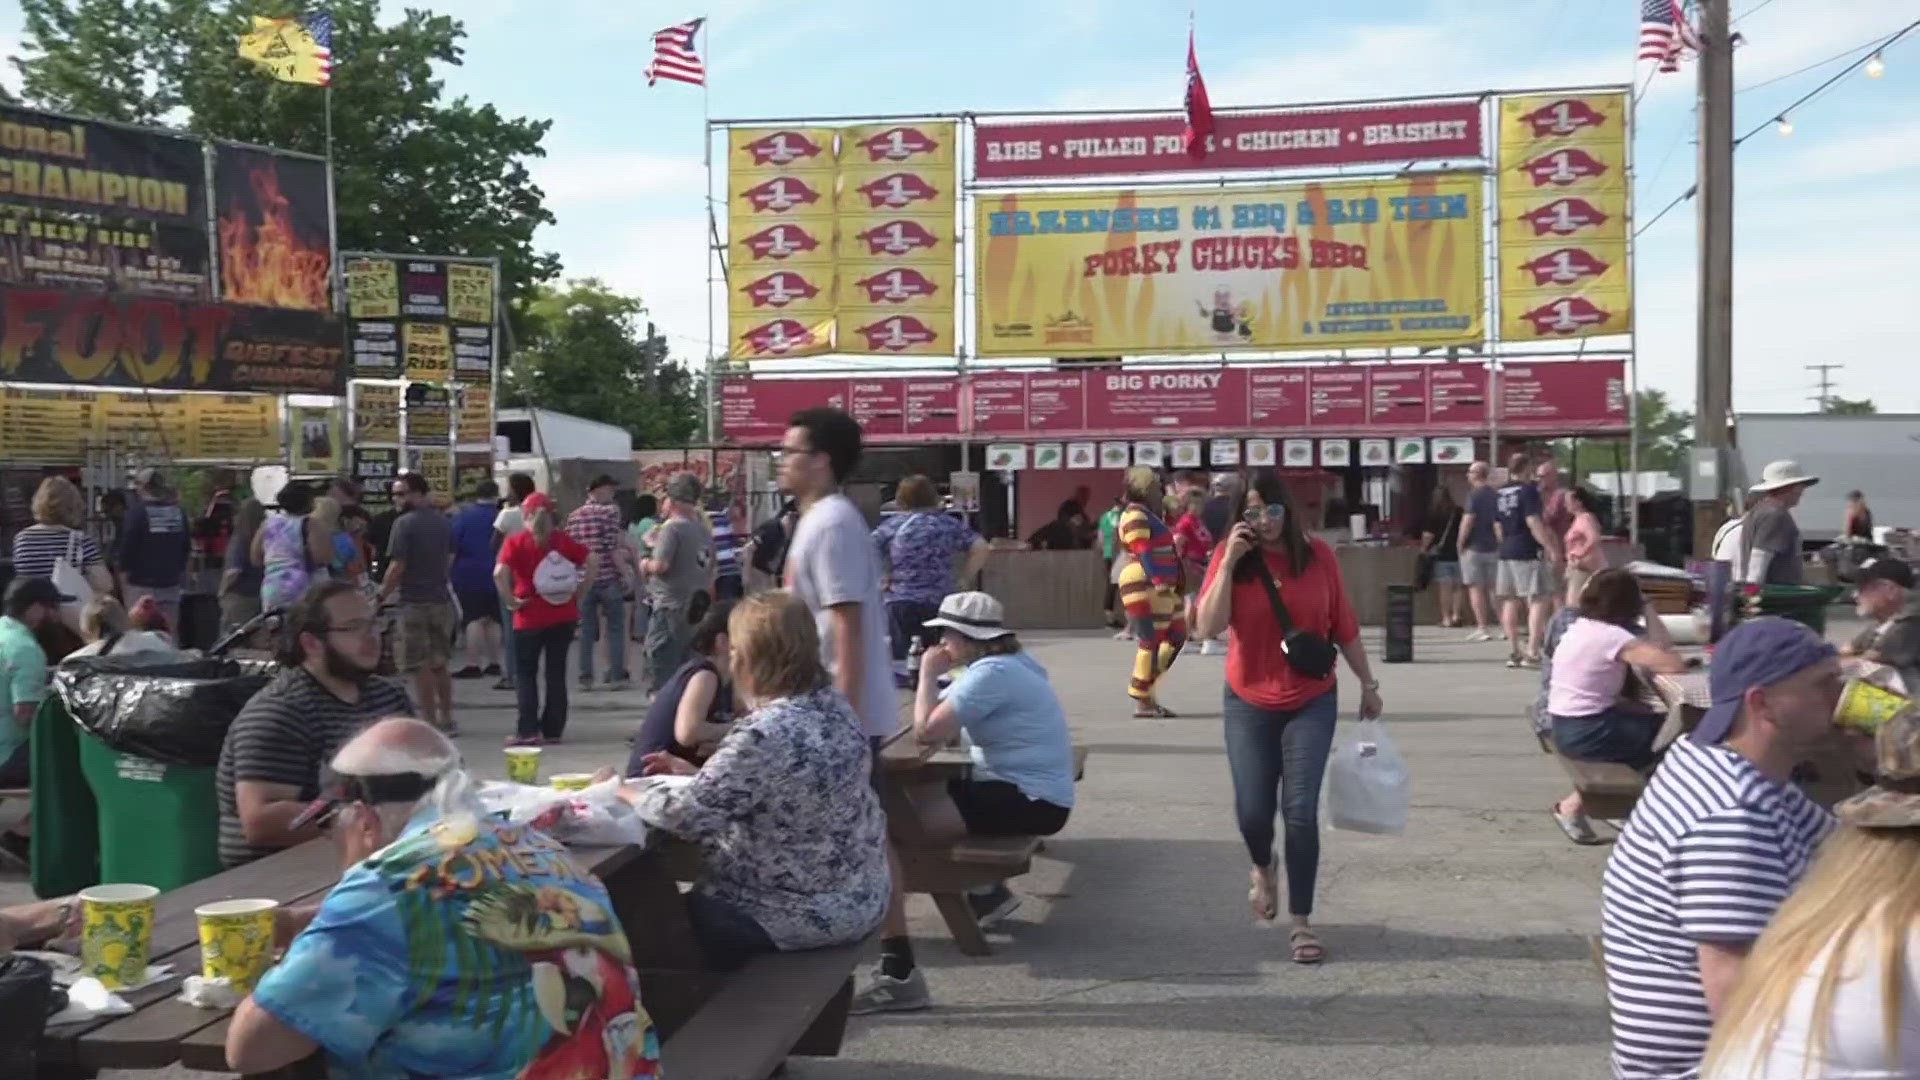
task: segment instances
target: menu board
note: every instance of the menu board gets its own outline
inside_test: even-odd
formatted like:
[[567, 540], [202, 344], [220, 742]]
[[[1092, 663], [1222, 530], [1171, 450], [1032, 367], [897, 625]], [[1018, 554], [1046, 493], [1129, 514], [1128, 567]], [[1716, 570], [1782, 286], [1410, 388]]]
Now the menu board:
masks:
[[[1024, 438], [1036, 441], [1260, 435], [1423, 437], [1471, 434], [1489, 426], [1489, 375], [1481, 361], [1466, 362], [1315, 366], [1242, 366], [1023, 372], [999, 370], [903, 377], [731, 378], [721, 382], [722, 437], [738, 445], [777, 445], [793, 412], [820, 403], [848, 409], [862, 422], [869, 442], [913, 443], [941, 437]], [[1529, 434], [1611, 435], [1626, 431], [1625, 367], [1620, 359], [1592, 359], [1513, 365], [1502, 378], [1502, 429]]]
[[348, 306], [348, 350], [352, 357], [352, 375], [363, 378], [406, 378], [437, 382], [453, 380], [492, 384], [497, 357], [495, 330], [497, 275], [494, 265], [458, 261], [432, 255], [397, 258], [352, 254], [345, 258]]
[[492, 386], [465, 383], [457, 388], [458, 410], [455, 422], [456, 442], [463, 445], [486, 445], [490, 450], [494, 432]]
[[354, 431], [353, 440], [358, 444], [396, 444], [400, 442], [401, 387], [393, 384], [356, 383], [350, 384]]
[[185, 457], [192, 453], [188, 435], [185, 395], [173, 393], [114, 392], [100, 394], [96, 407], [96, 424], [103, 445], [110, 445], [126, 452], [158, 457]]
[[194, 395], [191, 412], [196, 457], [234, 462], [275, 460], [281, 457], [281, 424], [278, 398], [266, 395]]
[[399, 472], [399, 448], [374, 448], [357, 445], [351, 449], [351, 473], [362, 488], [362, 503], [375, 512], [392, 505], [390, 485]]
[[0, 457], [12, 462], [47, 464], [77, 464], [85, 461], [87, 440], [95, 428], [95, 394], [89, 392], [0, 386]]
[[420, 383], [409, 383], [405, 391], [405, 441], [408, 446], [447, 446], [451, 438], [451, 394], [447, 388]]

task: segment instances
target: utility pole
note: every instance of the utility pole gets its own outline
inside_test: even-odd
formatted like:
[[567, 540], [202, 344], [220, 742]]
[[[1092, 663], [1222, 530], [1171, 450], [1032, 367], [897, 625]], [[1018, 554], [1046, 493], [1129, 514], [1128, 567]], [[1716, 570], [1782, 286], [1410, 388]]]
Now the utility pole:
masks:
[[1714, 499], [1695, 504], [1695, 553], [1698, 558], [1710, 550], [1712, 538], [1724, 518], [1734, 442], [1731, 426], [1732, 369], [1733, 169], [1733, 61], [1728, 0], [1703, 0], [1699, 5], [1699, 155], [1698, 170], [1700, 259], [1695, 440], [1714, 460]]
[[1832, 379], [1831, 372], [1843, 368], [1844, 364], [1836, 363], [1805, 364], [1807, 370], [1817, 372], [1818, 392], [1813, 398], [1818, 412], [1825, 412], [1832, 397]]

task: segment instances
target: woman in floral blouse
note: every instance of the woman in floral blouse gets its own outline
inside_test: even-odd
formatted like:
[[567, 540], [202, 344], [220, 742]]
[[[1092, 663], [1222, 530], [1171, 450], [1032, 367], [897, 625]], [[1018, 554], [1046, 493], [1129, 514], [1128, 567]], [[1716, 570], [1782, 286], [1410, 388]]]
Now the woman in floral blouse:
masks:
[[835, 946], [862, 940], [878, 926], [886, 911], [890, 888], [883, 815], [871, 783], [871, 754], [860, 723], [819, 662], [819, 639], [806, 607], [786, 592], [760, 593], [738, 602], [728, 622], [737, 692], [750, 709], [700, 769], [666, 752], [647, 756], [648, 773], [691, 777], [691, 781], [645, 783], [635, 798], [636, 811], [646, 822], [700, 845], [707, 873], [687, 897], [692, 928], [715, 967], [734, 967], [755, 954]]

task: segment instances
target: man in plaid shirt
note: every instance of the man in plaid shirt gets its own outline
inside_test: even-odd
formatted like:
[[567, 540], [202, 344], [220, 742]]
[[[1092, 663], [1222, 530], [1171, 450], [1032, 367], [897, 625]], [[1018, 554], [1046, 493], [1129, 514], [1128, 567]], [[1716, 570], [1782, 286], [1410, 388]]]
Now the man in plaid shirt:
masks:
[[599, 575], [580, 601], [581, 648], [578, 653], [579, 685], [584, 692], [594, 690], [593, 669], [595, 648], [603, 633], [608, 649], [606, 689], [621, 690], [631, 686], [626, 662], [627, 642], [622, 570], [631, 560], [621, 513], [614, 501], [616, 481], [604, 473], [594, 479], [589, 489], [588, 501], [569, 516], [565, 526], [566, 532], [598, 558]]

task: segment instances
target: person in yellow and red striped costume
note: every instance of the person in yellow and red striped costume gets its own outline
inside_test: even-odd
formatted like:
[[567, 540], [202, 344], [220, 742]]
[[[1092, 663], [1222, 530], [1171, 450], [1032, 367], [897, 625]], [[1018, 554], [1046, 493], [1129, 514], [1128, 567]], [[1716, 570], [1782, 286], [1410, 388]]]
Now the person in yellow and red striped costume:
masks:
[[1174, 713], [1158, 704], [1154, 694], [1157, 681], [1167, 671], [1185, 643], [1187, 629], [1182, 606], [1182, 569], [1176, 553], [1173, 534], [1162, 518], [1149, 509], [1161, 502], [1158, 474], [1150, 467], [1136, 466], [1126, 473], [1127, 502], [1119, 521], [1119, 540], [1130, 557], [1120, 574], [1118, 591], [1137, 646], [1128, 694], [1135, 700], [1135, 717], [1172, 717]]

